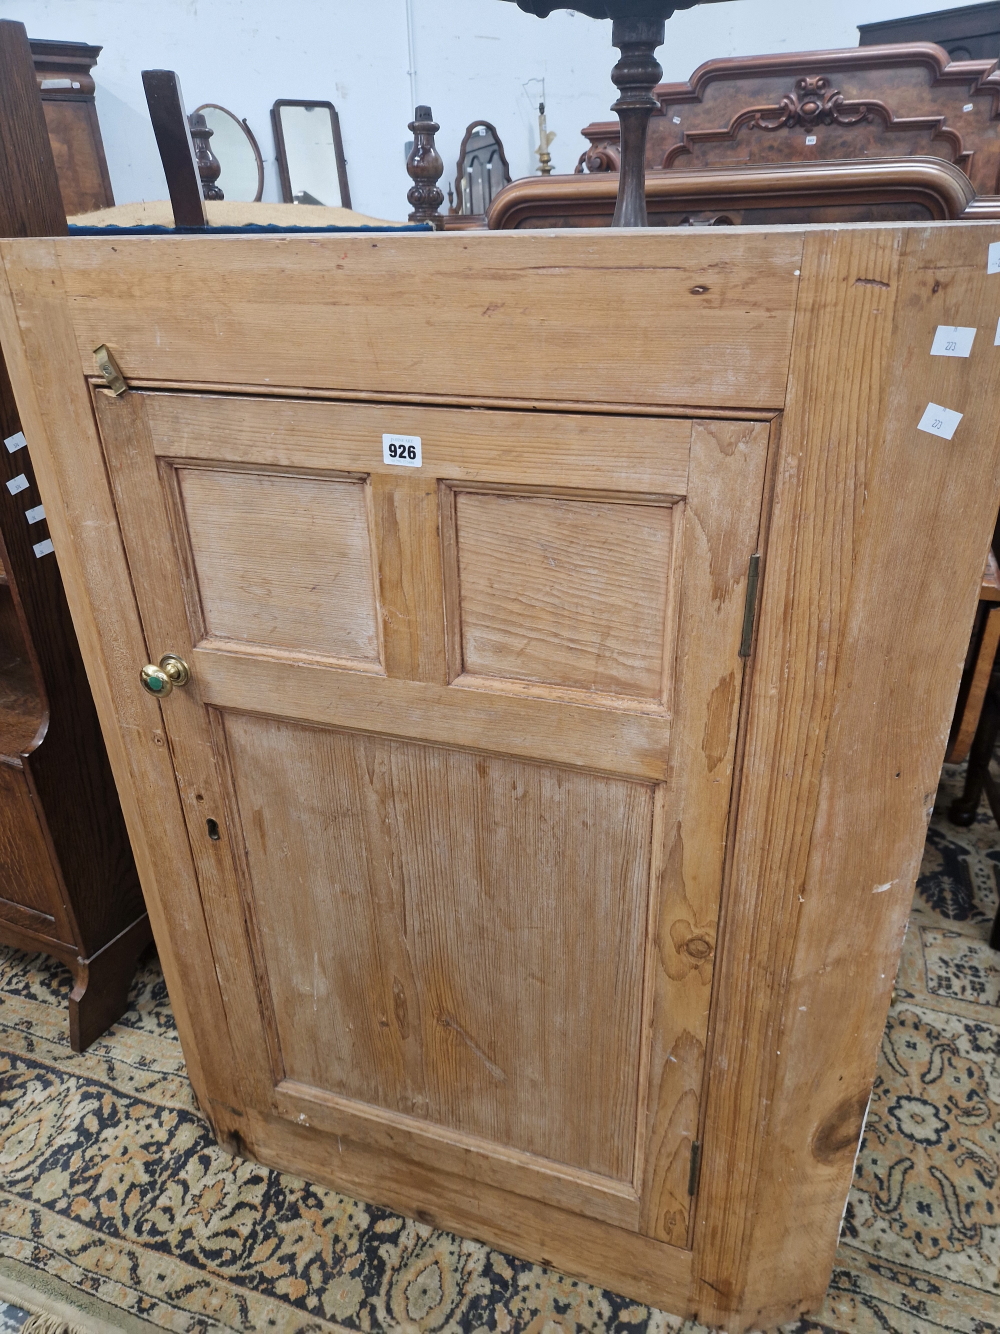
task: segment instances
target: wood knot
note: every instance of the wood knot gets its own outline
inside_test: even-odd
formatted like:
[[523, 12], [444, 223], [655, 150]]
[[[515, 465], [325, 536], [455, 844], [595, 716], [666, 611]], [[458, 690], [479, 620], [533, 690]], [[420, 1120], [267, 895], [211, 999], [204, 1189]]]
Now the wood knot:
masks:
[[712, 943], [705, 938], [696, 936], [687, 940], [682, 947], [683, 951], [692, 958], [701, 961], [709, 957], [712, 952]]
[[690, 293], [694, 295], [700, 295], [708, 293], [710, 289], [708, 286], [702, 285], [696, 285], [690, 289]]
[[672, 922], [668, 933], [674, 950], [665, 952], [664, 963], [668, 976], [675, 980], [681, 980], [691, 972], [697, 972], [703, 983], [710, 984], [715, 945], [713, 928], [704, 926], [695, 926], [683, 919]]
[[814, 1136], [812, 1148], [814, 1157], [824, 1163], [831, 1163], [848, 1152], [853, 1156], [859, 1141], [868, 1104], [868, 1092], [848, 1097], [841, 1101], [818, 1128]]

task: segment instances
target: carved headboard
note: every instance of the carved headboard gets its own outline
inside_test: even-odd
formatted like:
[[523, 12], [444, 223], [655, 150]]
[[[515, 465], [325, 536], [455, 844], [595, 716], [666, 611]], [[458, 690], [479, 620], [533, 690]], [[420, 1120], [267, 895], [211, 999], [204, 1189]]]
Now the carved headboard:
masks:
[[[655, 91], [660, 105], [649, 124], [647, 167], [655, 169], [694, 169], [827, 160], [916, 156], [941, 158], [964, 171], [980, 196], [1000, 191], [1000, 74], [997, 60], [951, 61], [943, 48], [924, 42], [838, 50], [714, 60], [703, 64], [686, 84], [661, 84]], [[594, 123], [582, 131], [592, 145], [579, 161], [578, 172], [618, 171], [618, 124]]]

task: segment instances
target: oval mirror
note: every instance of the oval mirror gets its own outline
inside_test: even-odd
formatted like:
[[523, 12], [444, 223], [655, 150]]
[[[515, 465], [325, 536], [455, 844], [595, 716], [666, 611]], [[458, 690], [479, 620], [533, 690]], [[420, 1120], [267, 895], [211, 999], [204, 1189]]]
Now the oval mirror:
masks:
[[218, 104], [203, 104], [195, 109], [202, 114], [213, 134], [209, 142], [211, 149], [221, 166], [221, 172], [217, 183], [227, 201], [259, 202], [263, 196], [264, 172], [262, 156], [256, 140], [245, 120], [241, 121], [234, 114]]

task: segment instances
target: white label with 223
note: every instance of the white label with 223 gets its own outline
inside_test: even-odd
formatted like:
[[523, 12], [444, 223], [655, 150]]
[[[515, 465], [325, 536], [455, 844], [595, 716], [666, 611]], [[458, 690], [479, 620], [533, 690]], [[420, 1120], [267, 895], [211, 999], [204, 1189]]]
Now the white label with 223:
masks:
[[422, 466], [421, 437], [391, 434], [383, 434], [382, 438], [383, 446], [383, 463], [417, 468]]

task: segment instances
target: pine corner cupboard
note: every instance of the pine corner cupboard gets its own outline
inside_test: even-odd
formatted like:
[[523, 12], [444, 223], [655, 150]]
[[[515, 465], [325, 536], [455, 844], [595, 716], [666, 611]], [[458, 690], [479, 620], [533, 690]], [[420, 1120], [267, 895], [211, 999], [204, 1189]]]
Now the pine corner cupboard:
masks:
[[[195, 1091], [219, 1139], [234, 1150], [678, 1313], [735, 1331], [776, 1324], [818, 1305], [828, 1280], [999, 493], [1000, 275], [988, 272], [998, 226], [951, 223], [766, 229], [9, 240], [0, 242], [2, 341], [113, 764]], [[931, 355], [939, 325], [978, 330], [968, 355]], [[93, 356], [105, 345], [126, 385], [112, 393]]]

